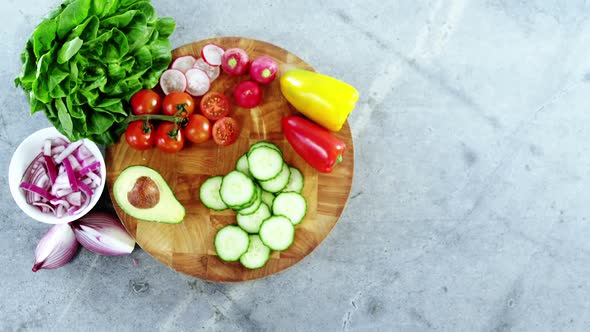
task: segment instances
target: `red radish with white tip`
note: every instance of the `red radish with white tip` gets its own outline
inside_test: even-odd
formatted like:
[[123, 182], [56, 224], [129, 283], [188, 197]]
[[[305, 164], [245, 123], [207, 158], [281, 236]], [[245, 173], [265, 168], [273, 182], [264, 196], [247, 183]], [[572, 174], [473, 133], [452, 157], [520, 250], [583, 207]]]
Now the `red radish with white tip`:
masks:
[[220, 69], [219, 66], [212, 66], [208, 64], [201, 58], [198, 58], [193, 66], [193, 68], [198, 69], [199, 69], [205, 72], [209, 78], [210, 81], [212, 82], [219, 77], [220, 73]]
[[217, 66], [221, 65], [222, 59], [222, 55], [225, 53], [224, 49], [217, 45], [212, 43], [209, 43], [204, 46], [201, 51], [201, 56], [206, 63], [212, 66]]
[[201, 96], [208, 92], [210, 88], [210, 82], [209, 78], [205, 72], [199, 69], [191, 69], [185, 73], [188, 84], [186, 92], [193, 96]]
[[185, 73], [190, 69], [192, 69], [194, 65], [197, 60], [196, 58], [190, 55], [186, 55], [188, 56], [182, 56], [175, 59], [172, 63], [170, 68], [173, 69], [177, 69]]
[[160, 85], [163, 92], [167, 95], [173, 92], [184, 92], [187, 87], [187, 79], [182, 71], [175, 69], [168, 69], [161, 74], [160, 81]]
[[274, 59], [268, 56], [260, 56], [253, 60], [250, 66], [250, 77], [258, 83], [263, 84], [268, 84], [272, 82], [275, 78], [278, 70], [278, 66]]
[[238, 48], [232, 48], [227, 50], [223, 54], [221, 62], [221, 66], [224, 71], [231, 76], [239, 76], [244, 74], [248, 71], [249, 65], [249, 57], [245, 50]]

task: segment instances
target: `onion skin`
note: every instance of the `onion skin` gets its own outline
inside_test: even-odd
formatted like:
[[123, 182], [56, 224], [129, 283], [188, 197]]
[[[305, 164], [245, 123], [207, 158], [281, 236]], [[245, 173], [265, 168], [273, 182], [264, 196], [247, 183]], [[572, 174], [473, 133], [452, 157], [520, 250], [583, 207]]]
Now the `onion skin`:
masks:
[[127, 232], [117, 217], [105, 212], [90, 212], [89, 214], [72, 223], [71, 227], [79, 243], [87, 249], [98, 254], [108, 256], [114, 256], [130, 254], [133, 250], [135, 246], [135, 241]]
[[78, 243], [72, 230], [68, 224], [56, 224], [42, 237], [35, 250], [35, 263], [32, 269], [33, 273], [41, 269], [56, 269], [70, 262], [78, 248]]

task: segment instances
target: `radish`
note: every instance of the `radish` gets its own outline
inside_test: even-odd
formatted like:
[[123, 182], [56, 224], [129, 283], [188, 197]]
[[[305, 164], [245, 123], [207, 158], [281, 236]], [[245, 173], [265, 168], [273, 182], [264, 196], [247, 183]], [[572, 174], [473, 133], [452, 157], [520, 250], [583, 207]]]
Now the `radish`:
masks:
[[171, 69], [177, 69], [183, 72], [184, 74], [187, 71], [192, 68], [196, 61], [196, 58], [190, 55], [186, 55], [188, 56], [182, 56], [177, 58], [172, 62]]
[[277, 62], [276, 64], [275, 60], [268, 56], [261, 56], [253, 60], [250, 66], [250, 77], [255, 81], [261, 84], [267, 84], [271, 82], [275, 79], [278, 69]]
[[175, 69], [168, 69], [161, 74], [160, 81], [160, 85], [164, 93], [167, 95], [172, 92], [184, 92], [187, 87], [187, 79], [182, 71]]
[[205, 72], [209, 78], [209, 79], [212, 83], [215, 79], [217, 79], [220, 73], [220, 71], [219, 66], [212, 66], [208, 64], [201, 58], [198, 58], [193, 66], [193, 68], [199, 69]]
[[257, 106], [261, 103], [262, 99], [262, 90], [258, 84], [252, 81], [247, 80], [239, 83], [234, 89], [233, 94], [234, 100], [238, 106], [245, 108], [252, 108]]
[[222, 57], [221, 62], [221, 66], [224, 71], [231, 76], [239, 76], [244, 74], [247, 72], [249, 65], [249, 58], [247, 53], [243, 49], [237, 48], [232, 48], [227, 50], [226, 50]]
[[221, 65], [222, 60], [222, 56], [224, 53], [224, 49], [217, 45], [212, 43], [209, 43], [204, 46], [201, 51], [201, 56], [206, 63], [212, 66], [217, 66]]
[[210, 82], [209, 78], [205, 72], [199, 69], [194, 68], [187, 71], [185, 75], [186, 75], [186, 79], [188, 83], [187, 87], [186, 92], [193, 96], [201, 96], [205, 94], [209, 90], [210, 86]]

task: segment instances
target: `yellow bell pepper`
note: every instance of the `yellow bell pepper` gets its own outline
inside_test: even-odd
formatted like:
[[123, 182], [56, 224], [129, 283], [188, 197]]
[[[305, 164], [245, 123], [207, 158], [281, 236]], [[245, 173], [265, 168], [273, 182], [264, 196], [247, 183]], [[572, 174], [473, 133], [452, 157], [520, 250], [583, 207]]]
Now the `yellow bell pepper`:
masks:
[[286, 72], [281, 76], [280, 83], [281, 91], [284, 97], [301, 113], [325, 128], [332, 131], [339, 131], [350, 113], [354, 108], [359, 96], [358, 92], [353, 86], [329, 76], [305, 70], [295, 69]]

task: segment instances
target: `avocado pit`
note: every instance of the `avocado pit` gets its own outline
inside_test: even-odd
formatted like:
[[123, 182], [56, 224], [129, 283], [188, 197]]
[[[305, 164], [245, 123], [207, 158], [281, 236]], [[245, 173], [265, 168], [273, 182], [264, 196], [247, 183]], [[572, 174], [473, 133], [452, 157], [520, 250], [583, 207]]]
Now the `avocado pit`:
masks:
[[136, 181], [132, 189], [128, 192], [127, 197], [130, 204], [135, 207], [141, 209], [146, 209], [151, 208], [157, 205], [160, 200], [160, 191], [155, 181], [150, 178], [146, 176], [140, 176]]

